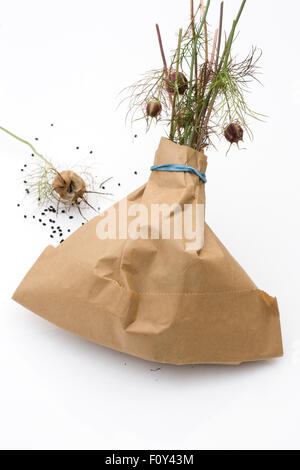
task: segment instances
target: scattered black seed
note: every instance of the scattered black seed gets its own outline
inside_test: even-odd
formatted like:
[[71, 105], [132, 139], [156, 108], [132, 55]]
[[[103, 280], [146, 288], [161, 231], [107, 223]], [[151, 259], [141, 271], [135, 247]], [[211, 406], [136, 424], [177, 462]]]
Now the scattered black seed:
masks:
[[38, 141], [39, 140], [36, 136], [35, 140]]
[[31, 156], [34, 157], [36, 155], [32, 153]]
[[54, 238], [53, 235], [50, 235], [50, 238]]
[[70, 229], [67, 230], [70, 234], [71, 230]]
[[64, 214], [65, 212], [65, 210], [63, 210], [60, 212]]
[[69, 219], [73, 219], [74, 217], [73, 216], [69, 216]]
[[38, 201], [41, 201], [41, 198], [38, 198]]
[[76, 148], [78, 151], [79, 147], [79, 146], [77, 146]]
[[40, 214], [43, 216], [45, 216], [45, 213], [43, 212]]
[[21, 169], [21, 172], [24, 172], [24, 169]]
[[39, 222], [42, 222], [42, 219], [39, 219]]
[[120, 182], [119, 184], [118, 182], [118, 186], [121, 186]]
[[134, 174], [137, 175], [137, 171], [135, 171]]
[[102, 189], [105, 190], [105, 188], [106, 187], [102, 186]]
[[24, 180], [24, 184], [27, 184], [27, 182], [28, 181]]
[[52, 233], [56, 234], [57, 233], [54, 229]]
[[53, 125], [55, 124], [51, 123], [51, 127], [55, 126]]
[[62, 227], [58, 226], [57, 225], [57, 229], [60, 229]]
[[135, 133], [134, 138], [137, 138], [139, 136], [136, 134]]
[[64, 242], [63, 238], [60, 242], [60, 244]]
[[46, 223], [43, 223], [43, 226], [46, 226]]
[[20, 207], [20, 204], [17, 204], [17, 207]]
[[86, 224], [84, 223], [82, 223], [82, 226]]
[[33, 217], [34, 220], [36, 218], [34, 214]]
[[24, 215], [25, 220], [27, 217], [27, 215]]
[[54, 226], [51, 226], [51, 229], [54, 230]]
[[90, 153], [91, 154], [94, 152], [91, 150]]
[[25, 163], [24, 167], [26, 168], [27, 166]]
[[31, 192], [27, 189], [26, 188], [26, 193], [29, 194]]
[[64, 235], [61, 233], [58, 235], [61, 237]]

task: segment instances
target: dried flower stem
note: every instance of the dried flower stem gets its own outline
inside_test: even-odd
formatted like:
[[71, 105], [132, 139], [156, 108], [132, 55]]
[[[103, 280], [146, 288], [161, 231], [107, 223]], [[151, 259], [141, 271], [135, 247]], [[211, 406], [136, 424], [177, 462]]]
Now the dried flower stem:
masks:
[[[193, 37], [193, 41], [195, 41], [195, 30], [194, 11], [194, 1], [192, 0], [190, 0], [191, 18], [192, 31]], [[195, 85], [196, 89], [195, 90], [197, 94], [197, 85], [198, 67], [197, 54], [195, 54], [195, 58], [194, 62], [195, 68]]]
[[164, 69], [166, 76], [168, 73], [168, 69], [166, 60], [163, 46], [162, 41], [159, 25], [157, 24], [156, 23], [156, 27], [159, 44], [160, 49], [163, 63]]
[[205, 9], [203, 0], [200, 0], [200, 7], [202, 14], [203, 15], [204, 15]]
[[179, 34], [178, 44], [177, 51], [176, 73], [175, 86], [175, 91], [174, 96], [172, 102], [172, 111], [171, 124], [170, 139], [173, 140], [176, 126], [175, 111], [177, 98], [178, 96], [178, 90], [176, 89], [177, 85], [177, 80], [179, 69], [180, 56], [182, 37], [182, 29], [180, 29]]
[[51, 163], [41, 154], [37, 151], [31, 143], [19, 137], [11, 132], [5, 128], [1, 126], [0, 125], [0, 130], [1, 130], [8, 134], [14, 138], [30, 147], [31, 150], [40, 158], [45, 162], [48, 167], [58, 173], [57, 171]]
[[233, 41], [235, 33], [236, 27], [237, 25], [243, 10], [246, 2], [246, 0], [243, 0], [242, 4], [240, 8], [237, 16], [233, 23], [232, 29], [228, 39], [226, 49], [223, 66], [223, 68], [224, 70], [227, 66], [230, 54]]
[[208, 61], [208, 38], [207, 25], [206, 20], [204, 24], [205, 41], [205, 59], [207, 63]]
[[[194, 68], [193, 66], [195, 57], [197, 50], [197, 42], [195, 39], [193, 47], [191, 64], [190, 71], [189, 92], [188, 90], [187, 108], [189, 109], [190, 107], [193, 88], [193, 82]], [[206, 23], [206, 19], [210, 4], [210, 0], [208, 0], [206, 7], [199, 29], [198, 36], [199, 36], [202, 30], [205, 23]], [[184, 138], [184, 144], [187, 145], [189, 134], [191, 127], [191, 123], [189, 123], [189, 125], [185, 127]]]
[[219, 33], [217, 50], [216, 61], [216, 69], [217, 71], [218, 63], [219, 59], [220, 51], [222, 37], [223, 19], [224, 7], [224, 3], [223, 0], [220, 6], [220, 12], [219, 27], [218, 29]]
[[214, 61], [215, 54], [216, 50], [216, 46], [218, 37], [218, 28], [215, 32], [214, 40], [213, 45], [211, 57], [210, 64], [210, 70], [212, 70]]
[[185, 32], [182, 37], [182, 39], [184, 39], [188, 33], [190, 29], [192, 26], [193, 21], [195, 21], [195, 19], [201, 7], [201, 1], [197, 8], [193, 16], [193, 18]]

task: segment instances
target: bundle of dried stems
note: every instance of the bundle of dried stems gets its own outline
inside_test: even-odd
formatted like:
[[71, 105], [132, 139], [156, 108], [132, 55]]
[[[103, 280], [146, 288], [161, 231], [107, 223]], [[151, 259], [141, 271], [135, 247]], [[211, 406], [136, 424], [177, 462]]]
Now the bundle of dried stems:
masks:
[[129, 109], [127, 115], [131, 115], [132, 121], [145, 118], [148, 130], [153, 122], [162, 121], [168, 123], [168, 133], [170, 140], [199, 150], [211, 144], [213, 135], [224, 135], [231, 145], [243, 139], [244, 131], [251, 137], [253, 137], [247, 121], [249, 117], [259, 119], [263, 116], [251, 110], [247, 104], [245, 95], [252, 80], [257, 80], [258, 64], [261, 53], [254, 47], [244, 60], [238, 61], [232, 54], [232, 48], [236, 35], [236, 29], [247, 0], [243, 0], [229, 34], [223, 33], [224, 2], [221, 2], [218, 26], [211, 35], [208, 30], [207, 19], [211, 1], [204, 7], [202, 0], [195, 10], [194, 1], [190, 0], [190, 24], [185, 32], [179, 30], [177, 47], [168, 66], [166, 58], [159, 26], [156, 25], [158, 39], [163, 65], [162, 69], [147, 72], [141, 80], [125, 90], [126, 94], [125, 100], [129, 100]]

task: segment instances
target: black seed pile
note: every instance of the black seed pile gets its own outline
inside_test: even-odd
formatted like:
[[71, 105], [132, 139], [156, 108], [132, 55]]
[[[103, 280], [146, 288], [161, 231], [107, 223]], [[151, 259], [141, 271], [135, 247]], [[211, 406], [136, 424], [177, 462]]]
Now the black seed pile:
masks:
[[[49, 207], [45, 207], [41, 212], [34, 215], [29, 215], [30, 219], [35, 221], [39, 223], [41, 227], [45, 228], [50, 231], [49, 238], [54, 241], [57, 240], [60, 244], [64, 242], [65, 238], [64, 231], [69, 235], [73, 230], [70, 228], [65, 227], [62, 230], [61, 226], [57, 225], [57, 217], [61, 215], [65, 216], [67, 220], [76, 222], [73, 215], [69, 215], [67, 210], [63, 209], [58, 210], [53, 206], [49, 205]], [[23, 183], [25, 186], [25, 196], [30, 195], [30, 179], [29, 175], [25, 175], [26, 170], [29, 166], [26, 162], [20, 170], [23, 174]], [[32, 153], [27, 156], [31, 158], [36, 157], [35, 153]], [[93, 155], [94, 153], [92, 149], [88, 150], [89, 155]], [[23, 213], [24, 219], [28, 219], [28, 215]], [[34, 141], [39, 141], [39, 137], [34, 137]], [[50, 128], [54, 127], [54, 123], [50, 123]], [[80, 150], [79, 144], [75, 148], [76, 150]], [[19, 209], [22, 205], [18, 202], [17, 206]], [[81, 226], [85, 226], [85, 222], [81, 222]], [[37, 201], [41, 203], [41, 198], [38, 198]], [[105, 186], [100, 188], [105, 191]], [[138, 137], [137, 135], [134, 135], [134, 139]], [[119, 188], [122, 183], [118, 183]], [[98, 211], [102, 210], [98, 206]], [[56, 215], [53, 218], [52, 214]], [[138, 174], [135, 171], [134, 174]]]

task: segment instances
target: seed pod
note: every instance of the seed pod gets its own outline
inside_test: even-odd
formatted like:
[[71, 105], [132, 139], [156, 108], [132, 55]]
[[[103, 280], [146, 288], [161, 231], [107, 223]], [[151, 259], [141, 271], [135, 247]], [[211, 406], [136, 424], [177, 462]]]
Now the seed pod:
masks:
[[231, 144], [235, 143], [238, 144], [238, 142], [243, 140], [243, 136], [244, 132], [242, 127], [241, 127], [239, 123], [235, 122], [234, 122], [232, 123], [231, 123], [225, 128], [224, 135], [227, 141], [231, 143]]
[[171, 72], [166, 80], [166, 91], [171, 94], [175, 94], [176, 90], [178, 90], [179, 95], [183, 95], [186, 91], [188, 87], [188, 83], [187, 79], [183, 73], [174, 71], [172, 72]]
[[158, 116], [161, 112], [162, 110], [162, 106], [159, 100], [157, 99], [153, 99], [147, 103], [146, 110], [147, 116], [154, 118]]
[[78, 199], [81, 199], [86, 191], [86, 185], [83, 179], [78, 175], [72, 171], [62, 171], [56, 175], [52, 183], [52, 188], [63, 200], [72, 202], [76, 203]]

